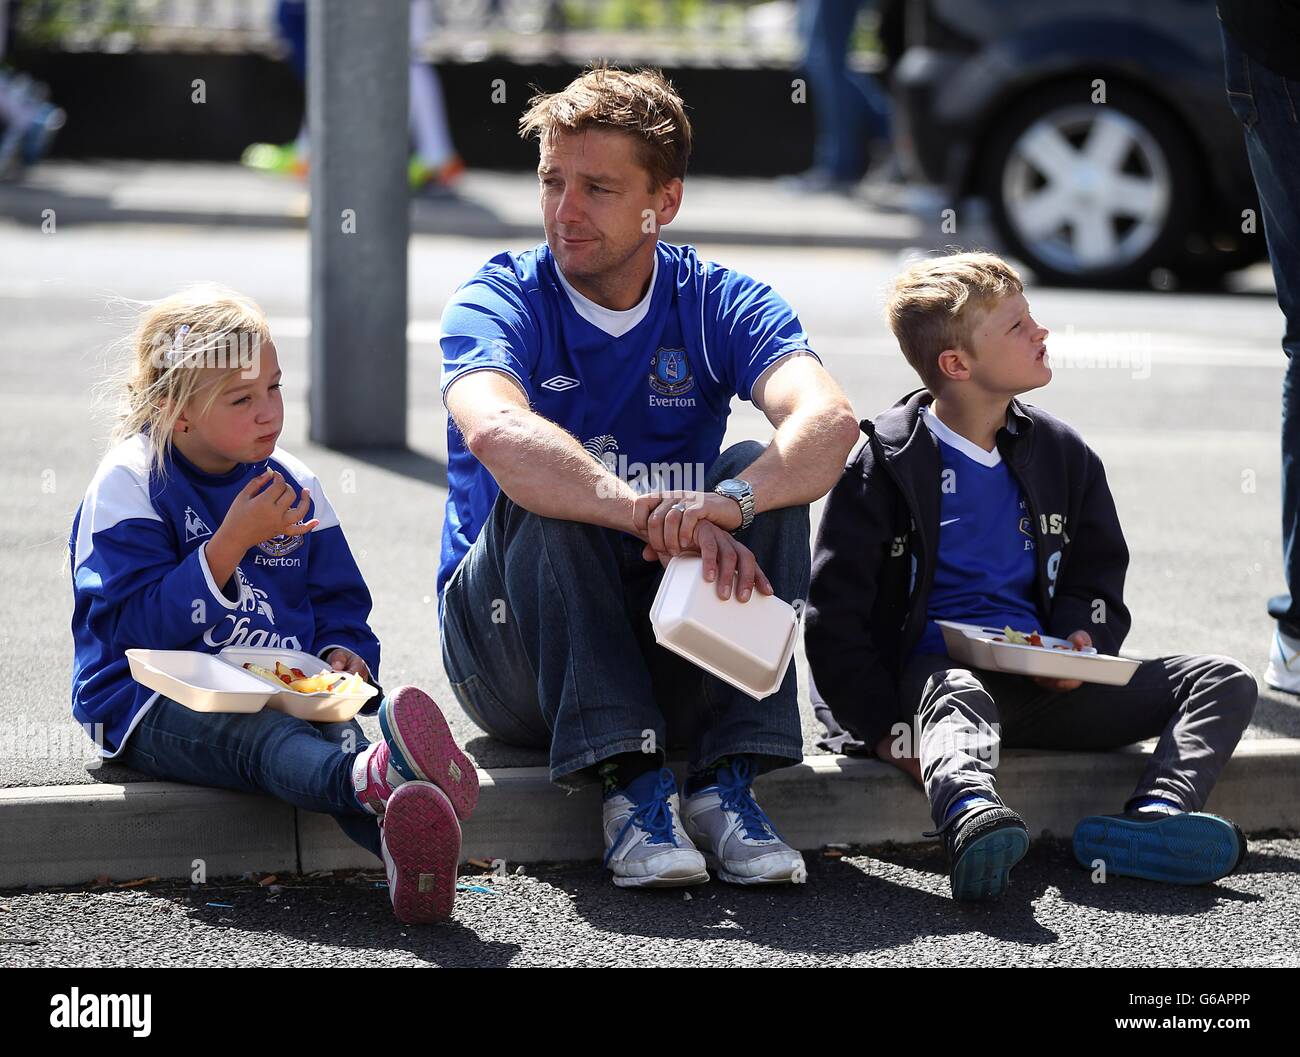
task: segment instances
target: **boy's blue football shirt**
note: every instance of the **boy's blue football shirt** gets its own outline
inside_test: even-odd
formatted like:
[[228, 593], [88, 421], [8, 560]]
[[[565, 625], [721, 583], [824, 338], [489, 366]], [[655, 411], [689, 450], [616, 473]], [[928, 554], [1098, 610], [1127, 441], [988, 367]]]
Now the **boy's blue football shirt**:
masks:
[[1035, 543], [1029, 509], [1019, 486], [996, 448], [990, 453], [949, 428], [928, 408], [922, 408], [922, 418], [938, 441], [941, 463], [939, 547], [934, 580], [927, 604], [927, 622], [915, 654], [947, 652], [937, 619], [1029, 632], [1042, 627], [1033, 599], [1036, 570]]
[[[503, 372], [518, 381], [535, 412], [561, 426], [582, 442], [587, 451], [640, 491], [656, 487], [703, 489], [705, 469], [718, 457], [733, 395], [748, 400], [757, 378], [782, 356], [809, 348], [808, 338], [795, 311], [766, 284], [698, 257], [693, 247], [659, 242], [648, 302], [627, 313], [635, 324], [617, 336], [597, 325], [589, 303], [583, 314], [567, 291], [546, 243], [522, 253], [497, 254], [453, 294], [441, 318], [442, 394], [460, 376], [483, 368]], [[499, 489], [490, 472], [471, 454], [450, 415], [448, 421], [448, 494], [437, 583], [440, 608], [445, 585], [484, 525]]]

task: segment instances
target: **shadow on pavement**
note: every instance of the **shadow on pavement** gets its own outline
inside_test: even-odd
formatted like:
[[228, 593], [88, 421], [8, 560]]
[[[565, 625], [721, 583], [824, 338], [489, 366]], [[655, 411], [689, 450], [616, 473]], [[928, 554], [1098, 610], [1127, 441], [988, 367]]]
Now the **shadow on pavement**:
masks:
[[[354, 877], [343, 883], [333, 878], [314, 881], [311, 877], [284, 876], [282, 892], [273, 896], [253, 882], [207, 885], [195, 889], [178, 885], [175, 889], [145, 888], [151, 897], [172, 903], [195, 924], [266, 936], [268, 944], [276, 945], [271, 936], [308, 945], [318, 943], [363, 952], [369, 950], [404, 951], [434, 966], [506, 967], [522, 948], [519, 944], [482, 940], [473, 929], [455, 919], [433, 925], [406, 926], [394, 917], [386, 888], [374, 886], [382, 880], [382, 871], [370, 877]], [[458, 893], [457, 905], [472, 895]], [[226, 903], [230, 907], [211, 907], [207, 903]]]
[[422, 453], [408, 448], [340, 448], [340, 453], [377, 468], [446, 490], [448, 486], [447, 467], [445, 463]]
[[627, 890], [614, 888], [604, 870], [582, 870], [579, 877], [569, 874], [574, 909], [592, 927], [623, 935], [682, 940], [742, 940], [776, 950], [842, 956], [906, 946], [923, 937], [976, 933], [1034, 946], [1054, 943], [1059, 936], [1034, 920], [1033, 905], [1048, 882], [1031, 869], [999, 904], [958, 905], [948, 897], [946, 879], [941, 895], [906, 882], [906, 871], [918, 868], [930, 874], [943, 867], [929, 849], [899, 848], [884, 852], [889, 858], [826, 858], [807, 854], [808, 878], [806, 884], [747, 888], [714, 881], [687, 889]]
[[1260, 693], [1252, 720], [1251, 726], [1268, 731], [1275, 735], [1290, 738], [1300, 738], [1300, 704], [1295, 697], [1271, 690], [1263, 685], [1260, 678]]

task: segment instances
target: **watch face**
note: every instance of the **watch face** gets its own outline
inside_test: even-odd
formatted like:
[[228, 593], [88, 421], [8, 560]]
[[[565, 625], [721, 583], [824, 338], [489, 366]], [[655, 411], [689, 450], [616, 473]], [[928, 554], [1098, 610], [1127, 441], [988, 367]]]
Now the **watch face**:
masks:
[[740, 497], [749, 489], [745, 482], [735, 479], [728, 479], [719, 483], [716, 490], [728, 496]]

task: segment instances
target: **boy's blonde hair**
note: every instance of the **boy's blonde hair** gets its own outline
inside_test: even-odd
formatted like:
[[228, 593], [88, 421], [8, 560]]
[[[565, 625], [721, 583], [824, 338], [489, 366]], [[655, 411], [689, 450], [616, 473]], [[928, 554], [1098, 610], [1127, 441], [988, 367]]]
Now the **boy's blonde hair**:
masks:
[[1023, 292], [1023, 281], [1013, 268], [997, 255], [981, 252], [965, 252], [917, 260], [897, 277], [887, 297], [885, 316], [905, 356], [932, 394], [938, 395], [943, 379], [937, 363], [941, 352], [958, 347], [972, 352], [972, 332], [981, 315], [1005, 298]]
[[127, 339], [123, 362], [110, 382], [118, 400], [118, 419], [111, 438], [114, 445], [147, 429], [150, 445], [152, 471], [164, 476], [173, 431], [181, 414], [203, 386], [211, 382], [214, 371], [225, 371], [225, 376], [212, 385], [196, 417], [204, 416], [223, 391], [241, 373], [258, 369], [260, 344], [270, 339], [269, 324], [264, 312], [252, 299], [214, 282], [193, 285], [159, 301], [133, 303], [142, 310], [133, 332]]
[[673, 179], [684, 179], [692, 145], [692, 130], [681, 98], [663, 74], [655, 69], [621, 70], [599, 60], [558, 93], [533, 95], [519, 125], [520, 136], [537, 136], [542, 143], [548, 143], [560, 132], [572, 133], [595, 127], [624, 132], [636, 138], [639, 162], [650, 173], [652, 191]]

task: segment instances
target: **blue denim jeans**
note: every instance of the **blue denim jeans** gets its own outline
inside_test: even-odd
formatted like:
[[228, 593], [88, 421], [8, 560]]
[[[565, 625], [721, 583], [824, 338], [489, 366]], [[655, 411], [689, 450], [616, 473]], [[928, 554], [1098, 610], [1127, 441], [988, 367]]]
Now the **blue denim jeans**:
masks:
[[839, 181], [855, 181], [863, 174], [866, 142], [888, 140], [890, 133], [890, 101], [873, 76], [848, 68], [849, 39], [865, 0], [802, 0], [798, 12], [799, 31], [805, 47], [804, 67], [809, 79], [817, 129], [814, 168]]
[[354, 755], [369, 744], [357, 721], [323, 724], [307, 722], [270, 708], [248, 714], [196, 712], [161, 696], [138, 723], [117, 760], [129, 768], [156, 778], [241, 791], [266, 793], [299, 808], [332, 815], [350, 838], [377, 856], [381, 855], [377, 819], [357, 803], [350, 774]]
[[1282, 389], [1282, 535], [1284, 570], [1289, 593], [1271, 598], [1267, 609], [1285, 633], [1300, 639], [1300, 410], [1300, 196], [1300, 82], [1280, 76], [1246, 54], [1232, 36], [1221, 26], [1225, 59], [1225, 83], [1230, 104], [1242, 124], [1253, 175], [1258, 190], [1265, 235], [1273, 269], [1279, 305], [1286, 320], [1282, 346], [1289, 361]]
[[[551, 781], [574, 788], [594, 778], [593, 765], [616, 754], [643, 751], [652, 730], [656, 748], [685, 746], [694, 772], [728, 755], [752, 754], [761, 773], [802, 760], [802, 739], [794, 664], [776, 693], [758, 702], [655, 643], [648, 612], [663, 574], [661, 564], [641, 558], [642, 541], [612, 529], [532, 514], [500, 493], [481, 533], [445, 587], [442, 622], [442, 656], [455, 696], [480, 728], [508, 744], [549, 749]], [[778, 596], [788, 601], [806, 598], [810, 575], [809, 512], [807, 505], [764, 512], [736, 538], [752, 551]], [[706, 489], [741, 472], [762, 454], [763, 445], [747, 440], [724, 451], [706, 472]]]

